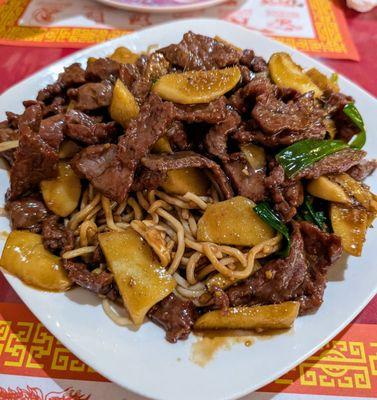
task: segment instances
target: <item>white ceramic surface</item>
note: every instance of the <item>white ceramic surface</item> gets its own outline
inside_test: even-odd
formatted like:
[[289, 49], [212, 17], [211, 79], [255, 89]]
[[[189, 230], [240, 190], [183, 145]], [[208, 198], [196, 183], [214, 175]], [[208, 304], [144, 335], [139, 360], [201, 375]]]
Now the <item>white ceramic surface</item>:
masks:
[[99, 2], [109, 6], [131, 11], [142, 12], [155, 13], [184, 12], [202, 9], [217, 5], [227, 0], [96, 0]]
[[[323, 305], [316, 314], [299, 318], [292, 331], [266, 340], [257, 341], [250, 349], [242, 345], [235, 346], [229, 351], [221, 351], [204, 369], [190, 361], [191, 346], [196, 339], [192, 335], [189, 340], [172, 345], [164, 341], [164, 332], [151, 323], [146, 323], [136, 332], [116, 326], [105, 316], [95, 296], [79, 288], [63, 294], [52, 294], [34, 290], [24, 285], [17, 279], [6, 274], [8, 281], [33, 312], [58, 339], [81, 359], [112, 381], [135, 392], [154, 399], [175, 400], [216, 400], [235, 399], [266, 384], [284, 373], [309, 356], [338, 333], [368, 302], [377, 291], [377, 264], [376, 260], [377, 234], [373, 228], [369, 233], [361, 258], [345, 258], [331, 270]], [[124, 45], [135, 51], [145, 50], [151, 43], [163, 46], [179, 41], [183, 33], [188, 30], [213, 36], [217, 34], [240, 47], [254, 49], [257, 54], [267, 58], [275, 51], [289, 51], [297, 62], [306, 67], [314, 66], [328, 74], [333, 71], [304, 55], [279, 43], [232, 24], [216, 20], [197, 19], [193, 20], [183, 20], [137, 32], [75, 53], [48, 67], [10, 89], [0, 97], [0, 111], [2, 119], [6, 110], [22, 112], [22, 100], [34, 98], [38, 90], [54, 80], [63, 67], [77, 61], [84, 63], [88, 56], [103, 56], [111, 53], [114, 48]], [[367, 93], [346, 79], [339, 77], [340, 89], [354, 97], [365, 122], [369, 134], [366, 148], [371, 158], [377, 156], [377, 142], [373, 132], [377, 124], [377, 101]], [[8, 176], [4, 170], [0, 170], [0, 198], [2, 203], [8, 183]], [[9, 229], [8, 221], [3, 216], [0, 220], [0, 230]], [[376, 178], [371, 178], [367, 181], [376, 192], [377, 186]]]

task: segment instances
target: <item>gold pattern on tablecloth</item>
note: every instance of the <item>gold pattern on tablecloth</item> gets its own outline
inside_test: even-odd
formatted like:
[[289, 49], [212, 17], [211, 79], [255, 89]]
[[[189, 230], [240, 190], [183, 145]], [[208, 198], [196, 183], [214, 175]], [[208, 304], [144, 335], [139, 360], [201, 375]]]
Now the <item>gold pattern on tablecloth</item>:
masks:
[[[29, 0], [0, 0], [0, 43], [29, 44], [33, 43], [38, 45], [49, 46], [81, 47], [85, 45], [102, 42], [129, 33], [129, 30], [115, 29], [58, 27], [36, 27], [18, 26], [17, 23], [29, 3]], [[342, 58], [358, 59], [358, 54], [349, 34], [344, 17], [339, 5], [339, 0], [307, 0], [311, 13], [316, 36], [314, 39], [285, 37], [280, 36], [275, 38], [300, 50], [323, 56]], [[148, 21], [148, 14], [137, 14], [133, 17], [129, 17], [132, 24], [132, 18], [144, 18]], [[224, 15], [225, 20], [232, 18], [232, 14], [237, 15], [237, 10], [228, 16]]]
[[[351, 396], [372, 397], [377, 391], [377, 343], [374, 339], [377, 335], [377, 325], [353, 324], [320, 350], [301, 364], [261, 390], [271, 392], [303, 393], [314, 394]], [[107, 380], [77, 358], [52, 335], [47, 330], [30, 312], [23, 304], [12, 304], [0, 303], [0, 374], [24, 375], [82, 380], [103, 381]]]

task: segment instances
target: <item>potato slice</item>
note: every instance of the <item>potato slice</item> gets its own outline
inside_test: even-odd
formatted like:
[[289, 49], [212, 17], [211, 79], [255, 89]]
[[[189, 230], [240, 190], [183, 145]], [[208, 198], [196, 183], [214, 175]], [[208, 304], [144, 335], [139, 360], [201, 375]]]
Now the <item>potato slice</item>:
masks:
[[267, 224], [254, 212], [253, 207], [256, 205], [250, 200], [242, 196], [238, 196], [228, 200], [209, 205], [198, 223], [197, 237], [199, 241], [208, 241], [220, 244], [224, 244], [240, 246], [253, 246], [266, 240], [273, 238], [275, 234], [273, 229]]
[[109, 107], [109, 111], [112, 119], [116, 121], [126, 128], [130, 120], [138, 115], [139, 111], [139, 107], [133, 95], [123, 83], [120, 79], [117, 79], [116, 83], [114, 87], [112, 99], [111, 103]]
[[305, 73], [322, 91], [326, 91], [339, 92], [339, 88], [338, 84], [330, 79], [324, 74], [315, 68], [312, 68], [305, 72]]
[[339, 204], [332, 203], [330, 209], [330, 215], [332, 226], [334, 233], [340, 237], [341, 239], [342, 246], [346, 252], [354, 256], [361, 256], [363, 244], [366, 236], [366, 231], [369, 225], [369, 215], [368, 211], [362, 208], [349, 207]]
[[241, 150], [244, 155], [245, 155], [246, 159], [253, 169], [256, 171], [263, 169], [266, 165], [266, 161], [265, 152], [263, 148], [255, 145], [253, 144], [249, 144], [241, 146]]
[[64, 217], [68, 216], [77, 207], [81, 193], [81, 181], [73, 171], [69, 163], [59, 162], [58, 169], [58, 177], [53, 179], [42, 181], [40, 185], [44, 201], [49, 209], [59, 216]]
[[294, 63], [289, 54], [284, 52], [273, 53], [268, 64], [270, 74], [272, 79], [277, 86], [281, 88], [292, 88], [303, 94], [313, 90], [316, 98], [322, 96], [322, 90], [311, 80], [309, 76], [305, 74], [300, 66]]
[[[199, 196], [206, 195], [210, 184], [210, 182], [200, 169], [194, 168], [185, 168], [177, 170], [171, 170], [167, 172], [167, 178], [161, 186], [167, 192], [174, 194], [183, 195], [189, 192], [191, 192]], [[167, 136], [163, 136], [155, 143], [152, 149], [153, 153], [173, 153]]]
[[299, 303], [291, 301], [278, 304], [248, 307], [232, 307], [225, 311], [221, 310], [217, 310], [206, 313], [197, 319], [193, 329], [200, 330], [229, 329], [252, 329], [261, 330], [284, 329], [290, 328], [293, 324], [299, 312]]
[[100, 245], [106, 259], [108, 265], [113, 274], [126, 308], [129, 312], [133, 322], [137, 325], [141, 324], [146, 314], [151, 307], [171, 293], [176, 286], [176, 282], [170, 274], [155, 260], [152, 250], [139, 234], [135, 232], [131, 227], [122, 232], [109, 232], [103, 233], [98, 236]]
[[125, 47], [119, 47], [107, 58], [109, 58], [122, 64], [132, 64], [136, 63], [136, 62], [140, 56], [137, 54], [132, 52], [132, 51]]
[[362, 206], [369, 211], [376, 212], [377, 210], [377, 204], [372, 193], [370, 192], [369, 188], [354, 179], [349, 175], [345, 173], [336, 175], [332, 175], [331, 179], [343, 188], [343, 189], [348, 195], [352, 197]]
[[165, 153], [171, 153], [173, 152], [168, 138], [167, 136], [162, 136], [152, 147], [151, 152], [154, 153], [158, 154]]
[[60, 258], [52, 254], [45, 249], [42, 242], [42, 236], [37, 234], [26, 231], [16, 231], [10, 233], [5, 244], [0, 263], [2, 267], [19, 278], [25, 283], [40, 289], [52, 291], [63, 291], [68, 290], [71, 286], [71, 282], [62, 268]]
[[347, 204], [351, 204], [352, 202], [351, 198], [347, 195], [341, 186], [331, 180], [326, 176], [321, 176], [321, 177], [311, 180], [307, 186], [307, 191], [312, 195], [319, 198], [329, 201]]
[[232, 67], [219, 70], [199, 71], [192, 71], [181, 73], [173, 73], [162, 76], [153, 86], [152, 91], [158, 94], [161, 98], [181, 104], [187, 104], [208, 103], [216, 99], [222, 95], [228, 92], [236, 86], [241, 77], [240, 71], [238, 67]]
[[187, 193], [187, 192], [191, 192], [199, 196], [203, 196], [207, 194], [210, 183], [209, 181], [201, 169], [195, 168], [182, 168], [184, 169], [171, 170], [167, 172], [167, 178], [161, 186], [164, 190], [170, 193], [179, 195], [183, 195]]
[[59, 151], [59, 158], [62, 159], [67, 159], [71, 158], [81, 150], [80, 146], [74, 142], [70, 140], [64, 140], [61, 145]]

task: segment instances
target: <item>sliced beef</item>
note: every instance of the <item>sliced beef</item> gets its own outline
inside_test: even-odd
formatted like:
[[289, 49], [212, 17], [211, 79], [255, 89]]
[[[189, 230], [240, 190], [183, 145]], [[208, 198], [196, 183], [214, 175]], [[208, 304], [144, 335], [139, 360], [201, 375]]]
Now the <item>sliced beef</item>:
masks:
[[265, 184], [266, 173], [264, 168], [255, 172], [242, 153], [233, 153], [230, 157], [229, 161], [223, 163], [223, 167], [227, 175], [230, 179], [237, 194], [248, 198], [256, 202], [262, 201], [266, 198], [267, 190]]
[[231, 133], [231, 138], [235, 141], [240, 144], [247, 144], [252, 142], [254, 137], [254, 135], [253, 131], [249, 129], [249, 128], [245, 123], [241, 123], [241, 124], [237, 130], [232, 134]]
[[247, 84], [239, 89], [229, 98], [229, 102], [238, 112], [243, 113], [250, 111], [252, 107], [255, 103], [255, 99], [260, 95], [266, 93], [272, 93], [273, 96], [277, 93], [277, 89], [271, 82], [267, 77], [260, 76], [254, 78]]
[[251, 65], [251, 69], [256, 73], [268, 72], [268, 67], [267, 62], [261, 57], [257, 56], [252, 60]]
[[185, 340], [189, 335], [197, 318], [197, 313], [194, 304], [189, 300], [183, 300], [172, 293], [154, 306], [153, 306], [148, 313], [148, 317], [155, 323], [163, 328], [166, 332], [166, 338], [170, 343], [175, 343], [179, 340]]
[[17, 129], [18, 127], [20, 115], [9, 111], [6, 111], [6, 113], [8, 125], [11, 129]]
[[241, 64], [250, 68], [251, 64], [251, 63], [255, 57], [255, 54], [253, 50], [251, 49], [244, 49], [241, 57], [239, 61], [240, 63]]
[[274, 204], [274, 208], [280, 215], [285, 222], [289, 221], [296, 215], [298, 207], [302, 204], [304, 199], [303, 186], [301, 182], [288, 179], [285, 175], [283, 167], [274, 160], [270, 161], [270, 172], [268, 176], [265, 180], [265, 185]]
[[154, 190], [161, 186], [167, 177], [166, 172], [157, 171], [153, 171], [145, 168], [141, 168], [140, 172], [136, 175], [131, 187], [131, 191]]
[[337, 236], [323, 232], [313, 225], [307, 222], [295, 223], [293, 225], [293, 232], [291, 238], [291, 249], [288, 257], [276, 259], [269, 262], [248, 279], [240, 284], [230, 288], [227, 292], [231, 305], [236, 306], [250, 304], [270, 304], [293, 300], [301, 302], [300, 313], [304, 314], [316, 310], [322, 302], [323, 293], [326, 285], [327, 270], [340, 256], [342, 250], [340, 240]]
[[31, 106], [25, 106], [25, 110], [23, 114], [20, 116], [19, 121], [19, 129], [23, 126], [28, 126], [32, 130], [36, 132], [38, 131], [42, 120], [42, 108], [41, 103], [33, 101], [30, 105]]
[[10, 200], [13, 200], [30, 190], [38, 186], [41, 180], [55, 177], [57, 173], [57, 164], [59, 160], [57, 149], [49, 145], [39, 134], [39, 127], [41, 120], [41, 107], [38, 105], [33, 105], [25, 110], [24, 114], [20, 117], [19, 130], [19, 146], [15, 153], [15, 159], [10, 174], [10, 190], [8, 194]]
[[182, 122], [178, 121], [174, 121], [169, 129], [168, 128], [167, 135], [170, 144], [174, 151], [175, 150], [189, 150], [191, 146], [189, 139], [184, 126]]
[[309, 92], [287, 103], [276, 97], [275, 93], [271, 92], [262, 94], [257, 97], [255, 106], [252, 111], [252, 116], [260, 127], [261, 133], [254, 136], [254, 140], [266, 146], [274, 146], [289, 145], [295, 142], [305, 139], [323, 139], [326, 134], [326, 129], [323, 123], [325, 112], [316, 102], [313, 92]]
[[142, 158], [141, 163], [147, 168], [153, 171], [160, 171], [165, 172], [172, 169], [195, 168], [207, 169], [211, 172], [213, 179], [217, 184], [224, 197], [229, 198], [233, 196], [233, 191], [230, 185], [227, 177], [219, 165], [215, 162], [197, 153], [188, 151], [186, 152], [177, 152], [173, 154], [150, 155], [147, 157]]
[[363, 180], [374, 172], [377, 167], [377, 160], [362, 160], [360, 163], [352, 167], [348, 170], [346, 172], [353, 178], [359, 181], [363, 181]]
[[213, 291], [212, 295], [213, 303], [210, 308], [213, 309], [219, 309], [224, 311], [228, 310], [230, 303], [229, 304], [229, 299], [227, 295], [224, 290], [220, 288], [215, 286], [212, 291]]
[[59, 96], [59, 97], [64, 95], [64, 87], [62, 83], [58, 81], [55, 82], [46, 86], [46, 88], [41, 89], [38, 93], [37, 97], [37, 101], [39, 101], [47, 103], [51, 102], [53, 98]]
[[142, 60], [143, 56], [138, 59], [137, 65], [142, 77], [147, 80], [153, 83], [162, 76], [168, 74], [170, 68], [170, 64], [161, 53], [155, 52], [148, 55], [144, 58], [143, 62], [139, 62]]
[[64, 97], [60, 97], [58, 96], [53, 99], [50, 104], [46, 105], [47, 104], [42, 103], [42, 110], [43, 118], [46, 118], [50, 116], [58, 114], [62, 114], [66, 112], [67, 106], [66, 100]]
[[296, 297], [295, 294], [303, 283], [307, 272], [308, 266], [304, 251], [304, 242], [300, 231], [299, 224], [295, 223], [291, 237], [291, 248], [288, 257], [276, 259], [269, 262], [241, 284], [230, 288], [227, 292], [231, 305], [236, 306], [257, 303], [267, 304], [276, 303], [280, 303]]
[[[9, 141], [14, 141], [19, 139], [19, 134], [17, 129], [11, 127], [9, 122], [7, 121], [2, 121], [4, 122], [0, 122], [0, 143], [6, 142]], [[0, 153], [1, 157], [2, 157], [10, 164], [8, 165], [12, 165], [14, 161], [14, 154], [16, 150], [15, 149], [11, 149]]]
[[13, 230], [21, 229], [21, 230], [25, 229], [38, 234], [41, 230], [43, 220], [47, 217], [48, 211], [42, 199], [38, 196], [30, 196], [28, 197], [24, 197], [17, 200], [11, 201], [6, 202], [5, 208], [11, 221], [11, 225]]
[[300, 229], [304, 242], [305, 253], [309, 266], [308, 272], [298, 294], [298, 299], [300, 302], [300, 314], [306, 314], [314, 311], [318, 309], [322, 303], [327, 280], [327, 274], [328, 268], [340, 258], [342, 251], [340, 238], [333, 234], [325, 233], [315, 226], [307, 222], [300, 222]]
[[131, 90], [132, 90], [132, 86], [133, 84], [136, 80], [141, 78], [141, 75], [139, 70], [135, 64], [122, 64], [120, 68], [119, 75], [120, 78], [125, 85], [126, 86]]
[[107, 144], [89, 146], [85, 148], [72, 159], [72, 166], [77, 175], [84, 177], [90, 181], [96, 189], [101, 191], [105, 196], [113, 198], [121, 196], [122, 192], [123, 182], [129, 181], [129, 170], [123, 167], [117, 155], [118, 150], [116, 145], [107, 143]]
[[120, 70], [120, 78], [127, 87], [139, 102], [139, 103], [143, 102], [146, 97], [147, 97], [151, 87], [151, 81], [148, 79], [143, 77], [136, 65], [132, 64], [122, 64]]
[[98, 243], [93, 253], [92, 259], [92, 263], [96, 265], [100, 265], [101, 263], [105, 263], [106, 261], [105, 257], [103, 253], [99, 244]]
[[227, 144], [228, 136], [237, 129], [241, 122], [241, 118], [236, 111], [229, 111], [225, 119], [221, 122], [211, 127], [209, 131], [205, 137], [204, 142], [208, 152], [212, 155], [218, 158], [223, 161], [228, 161], [229, 157], [227, 153]]
[[328, 156], [319, 161], [295, 175], [296, 180], [303, 178], [310, 179], [315, 179], [323, 175], [340, 173], [345, 172], [355, 165], [359, 164], [361, 160], [366, 156], [366, 152], [349, 148], [339, 151]]
[[191, 123], [199, 123], [216, 124], [221, 122], [228, 116], [229, 110], [227, 106], [227, 99], [223, 96], [207, 104], [191, 105], [176, 105], [175, 111], [177, 119], [184, 122]]
[[114, 82], [119, 75], [120, 65], [118, 62], [113, 60], [109, 58], [100, 58], [95, 60], [88, 63], [85, 73], [85, 78], [89, 81], [93, 81], [97, 82], [107, 80]]
[[111, 273], [104, 271], [97, 273], [91, 272], [88, 268], [86, 264], [69, 260], [63, 260], [63, 267], [67, 272], [68, 276], [73, 282], [82, 287], [88, 290], [97, 294], [105, 295], [112, 291], [113, 287], [113, 276]]
[[241, 80], [239, 83], [240, 86], [243, 86], [247, 84], [253, 79], [254, 75], [254, 73], [247, 67], [243, 65], [239, 65], [239, 67], [241, 74]]
[[252, 70], [252, 71], [257, 73], [264, 72], [268, 70], [268, 66], [266, 62], [262, 57], [256, 56], [255, 55], [254, 51], [250, 49], [245, 49], [242, 56], [240, 60], [240, 63], [246, 66]]
[[50, 146], [56, 149], [58, 149], [64, 138], [65, 124], [65, 118], [63, 114], [57, 114], [45, 119], [41, 121], [39, 132], [40, 137]]
[[108, 107], [111, 103], [113, 87], [109, 81], [102, 81], [104, 82], [92, 83], [87, 83], [83, 85], [76, 89], [69, 89], [68, 92], [69, 97], [75, 100], [75, 109], [82, 111], [89, 111], [96, 110], [103, 107]]
[[335, 123], [337, 133], [336, 134], [336, 139], [340, 139], [349, 142], [353, 136], [359, 133], [359, 129], [349, 118], [343, 111], [345, 105], [355, 102], [351, 96], [347, 96], [341, 93], [331, 93], [326, 102], [325, 106], [330, 115]]
[[63, 69], [65, 70], [60, 74], [56, 82], [50, 84], [45, 88], [39, 91], [37, 96], [37, 100], [46, 103], [44, 104], [49, 104], [53, 101], [55, 97], [64, 97], [66, 89], [79, 86], [85, 83], [85, 71], [81, 67], [79, 63], [75, 63]]
[[125, 135], [121, 137], [117, 146], [108, 144], [87, 147], [75, 156], [72, 164], [74, 169], [79, 175], [84, 176], [89, 179], [95, 188], [110, 198], [121, 203], [127, 194], [132, 184], [135, 171], [141, 158], [145, 155], [149, 153], [150, 149], [157, 140], [165, 134], [173, 119], [173, 105], [167, 102], [163, 102], [157, 95], [150, 95], [141, 108], [138, 117], [131, 121], [126, 131]]
[[59, 222], [59, 218], [56, 214], [45, 217], [42, 223], [42, 231], [43, 243], [45, 248], [53, 253], [59, 254], [68, 251], [72, 250], [74, 247], [74, 232], [65, 227], [63, 223]]
[[182, 41], [178, 44], [173, 44], [164, 48], [159, 50], [171, 64], [179, 67], [184, 70], [207, 70], [217, 68], [223, 68], [228, 66], [237, 64], [242, 55], [240, 51], [233, 47], [208, 37], [190, 32], [184, 34]]
[[106, 123], [99, 123], [92, 117], [78, 110], [71, 110], [66, 113], [65, 117], [67, 124], [67, 128], [66, 135], [72, 139], [87, 144], [97, 144], [111, 142], [115, 139], [118, 133], [117, 123], [113, 121]]
[[82, 66], [78, 63], [74, 63], [74, 64], [64, 68], [64, 72], [59, 75], [58, 81], [62, 84], [64, 88], [68, 88], [80, 86], [86, 82], [85, 77], [85, 71], [80, 67]]
[[142, 55], [138, 60], [136, 64], [122, 64], [120, 70], [119, 76], [122, 81], [136, 98], [140, 102], [144, 101], [148, 94], [153, 83], [162, 76], [169, 72], [170, 64], [161, 53], [153, 53], [149, 55]]

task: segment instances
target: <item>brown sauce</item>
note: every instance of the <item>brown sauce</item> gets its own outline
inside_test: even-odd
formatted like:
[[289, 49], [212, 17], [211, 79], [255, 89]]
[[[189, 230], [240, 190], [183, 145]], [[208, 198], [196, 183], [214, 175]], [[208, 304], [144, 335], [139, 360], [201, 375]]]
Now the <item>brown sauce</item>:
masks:
[[213, 360], [217, 352], [221, 350], [230, 350], [232, 346], [242, 344], [248, 348], [253, 344], [254, 340], [250, 335], [250, 332], [238, 331], [223, 331], [208, 332], [196, 332], [197, 341], [192, 346], [190, 360], [194, 363], [202, 367], [203, 367]]
[[235, 345], [243, 344], [246, 348], [250, 348], [256, 340], [267, 340], [273, 338], [273, 337], [283, 333], [288, 334], [293, 333], [293, 328], [289, 329], [285, 329], [271, 330], [263, 332], [259, 332], [244, 330], [238, 330], [232, 331], [226, 330], [198, 332], [195, 333], [197, 340], [192, 346], [190, 360], [194, 363], [202, 367], [203, 367], [213, 360], [217, 352], [225, 350], [229, 350]]

